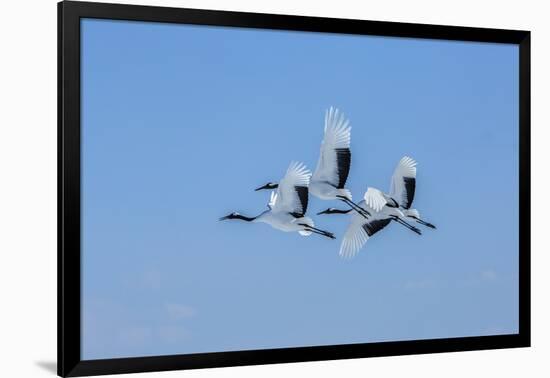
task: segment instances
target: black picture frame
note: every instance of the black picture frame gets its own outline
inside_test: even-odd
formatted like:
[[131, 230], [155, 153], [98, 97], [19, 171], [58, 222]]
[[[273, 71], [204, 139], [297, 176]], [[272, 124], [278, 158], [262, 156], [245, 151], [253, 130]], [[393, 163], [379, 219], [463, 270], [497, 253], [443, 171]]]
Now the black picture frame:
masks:
[[[521, 347], [530, 347], [530, 103], [530, 31], [524, 31], [372, 21], [189, 9], [162, 7], [64, 1], [58, 4], [58, 375], [63, 376], [76, 376], [188, 369], [339, 359]], [[519, 334], [389, 342], [207, 353], [146, 357], [88, 360], [81, 360], [81, 323], [80, 193], [80, 18], [129, 20], [270, 29], [368, 35], [517, 44], [519, 48], [519, 199]]]

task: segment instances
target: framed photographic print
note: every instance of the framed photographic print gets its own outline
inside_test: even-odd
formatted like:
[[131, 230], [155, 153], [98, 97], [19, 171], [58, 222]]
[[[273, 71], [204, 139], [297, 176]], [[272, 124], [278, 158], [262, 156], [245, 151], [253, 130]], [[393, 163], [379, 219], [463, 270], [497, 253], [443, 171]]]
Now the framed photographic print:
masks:
[[530, 345], [530, 33], [521, 31], [65, 1], [59, 4], [59, 212], [58, 375], [76, 376], [518, 347]]

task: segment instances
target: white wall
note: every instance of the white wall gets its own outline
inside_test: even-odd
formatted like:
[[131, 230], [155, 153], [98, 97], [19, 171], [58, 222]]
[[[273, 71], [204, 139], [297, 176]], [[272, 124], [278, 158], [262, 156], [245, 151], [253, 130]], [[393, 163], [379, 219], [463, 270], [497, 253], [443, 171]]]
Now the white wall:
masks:
[[[0, 375], [4, 377], [35, 377], [52, 376], [56, 355], [56, 0], [13, 0], [1, 2], [0, 65], [0, 210], [0, 356]], [[549, 134], [550, 118], [549, 108], [550, 30], [544, 1], [473, 0], [449, 1], [434, 0], [364, 1], [341, 0], [328, 2], [297, 0], [272, 0], [260, 2], [251, 0], [172, 0], [137, 0], [133, 3], [189, 7], [394, 21], [505, 28], [528, 29], [532, 31], [532, 67], [533, 249], [533, 305], [532, 309], [533, 347], [529, 349], [473, 352], [265, 366], [202, 370], [183, 373], [175, 372], [135, 376], [189, 377], [194, 378], [225, 377], [335, 376], [358, 377], [370, 376], [445, 377], [481, 376], [514, 377], [523, 374], [530, 377], [549, 376], [548, 359], [550, 355], [550, 313], [549, 309], [550, 263], [548, 243], [543, 230], [546, 219], [543, 214], [550, 209], [546, 197], [550, 161], [546, 145]]]

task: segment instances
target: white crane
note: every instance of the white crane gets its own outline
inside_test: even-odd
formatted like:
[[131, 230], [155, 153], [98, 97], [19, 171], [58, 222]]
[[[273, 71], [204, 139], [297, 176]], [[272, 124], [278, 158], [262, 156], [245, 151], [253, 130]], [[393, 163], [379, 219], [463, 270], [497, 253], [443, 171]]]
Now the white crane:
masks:
[[[340, 257], [350, 258], [356, 255], [358, 251], [362, 248], [369, 238], [379, 231], [386, 227], [392, 220], [397, 222], [405, 226], [415, 232], [421, 235], [421, 231], [402, 220], [405, 216], [398, 208], [386, 207], [379, 211], [367, 204], [364, 199], [357, 204], [362, 208], [371, 214], [367, 219], [355, 212], [352, 214], [350, 222], [342, 241], [339, 253]], [[333, 208], [329, 208], [317, 214], [348, 214], [352, 209], [342, 210]]]
[[388, 208], [397, 208], [403, 213], [404, 217], [412, 220], [425, 226], [435, 229], [434, 225], [421, 219], [418, 210], [411, 208], [415, 193], [416, 185], [416, 168], [417, 164], [415, 160], [405, 155], [399, 162], [396, 167], [393, 174], [390, 185], [390, 193], [386, 194], [374, 188], [369, 188], [364, 198], [368, 205], [377, 211], [384, 210]]
[[286, 232], [299, 232], [302, 236], [307, 236], [316, 233], [334, 239], [334, 235], [329, 232], [315, 228], [313, 220], [305, 215], [308, 203], [308, 187], [310, 183], [311, 173], [303, 163], [292, 162], [287, 170], [285, 175], [278, 186], [277, 191], [271, 193], [271, 197], [268, 205], [268, 209], [257, 216], [253, 217], [245, 216], [237, 212], [233, 212], [226, 216], [220, 218], [220, 221], [228, 219], [237, 219], [249, 222], [267, 223], [274, 228]]
[[[353, 202], [351, 192], [345, 186], [349, 173], [351, 162], [350, 142], [351, 138], [351, 129], [349, 122], [341, 112], [337, 109], [331, 107], [326, 112], [325, 116], [324, 137], [321, 146], [319, 159], [316, 169], [311, 178], [311, 182], [309, 188], [311, 194], [323, 200], [333, 200], [337, 199], [343, 201], [356, 211], [366, 218], [370, 213]], [[277, 183], [270, 182], [256, 189], [256, 191], [264, 189], [273, 189], [278, 187]]]
[[[367, 220], [363, 216], [356, 212], [352, 214], [350, 222], [344, 236], [340, 247], [339, 254], [341, 257], [348, 258], [354, 257], [357, 253], [364, 245], [370, 237], [385, 227], [391, 222], [392, 218], [388, 215], [380, 212], [376, 212], [366, 204], [364, 200], [363, 200], [358, 203], [358, 205], [367, 210], [371, 210], [371, 215]], [[346, 214], [348, 213], [353, 209], [341, 210], [333, 208], [329, 208], [317, 214]]]
[[[362, 201], [357, 204], [371, 213], [367, 220], [354, 213], [343, 239], [339, 254], [343, 257], [353, 257], [364, 245], [370, 237], [385, 227], [393, 220], [419, 234], [422, 234], [417, 228], [408, 224], [405, 219], [411, 219], [425, 226], [436, 229], [434, 225], [421, 219], [418, 210], [410, 208], [413, 202], [416, 186], [416, 161], [406, 155], [399, 162], [392, 176], [389, 195], [371, 186], [366, 192]], [[329, 208], [317, 214], [347, 214], [352, 210], [341, 210], [333, 208]]]

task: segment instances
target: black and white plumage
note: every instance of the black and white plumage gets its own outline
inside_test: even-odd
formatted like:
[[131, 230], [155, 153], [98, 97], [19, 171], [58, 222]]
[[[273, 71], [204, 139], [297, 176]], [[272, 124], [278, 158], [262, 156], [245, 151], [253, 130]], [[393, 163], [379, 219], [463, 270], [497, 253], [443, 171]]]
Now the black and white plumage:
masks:
[[292, 162], [285, 175], [281, 181], [276, 191], [272, 193], [271, 199], [269, 204], [273, 213], [287, 213], [291, 214], [297, 218], [305, 216], [308, 204], [308, 188], [310, 183], [311, 173], [303, 163]]
[[311, 173], [303, 163], [292, 162], [288, 168], [285, 175], [279, 184], [277, 190], [272, 192], [268, 205], [268, 209], [255, 217], [248, 217], [235, 212], [219, 219], [221, 220], [232, 219], [237, 219], [249, 222], [267, 223], [274, 228], [286, 232], [298, 232], [305, 237], [312, 233], [316, 233], [330, 238], [334, 238], [332, 233], [316, 228], [312, 219], [306, 216], [308, 201], [308, 187], [310, 183]]
[[[342, 112], [335, 108], [331, 107], [325, 113], [324, 136], [321, 145], [319, 159], [315, 170], [311, 178], [309, 189], [310, 194], [322, 200], [342, 200], [357, 212], [361, 213], [365, 218], [369, 213], [353, 202], [351, 192], [345, 188], [351, 165], [351, 153], [350, 149], [351, 135], [351, 127], [348, 120]], [[277, 184], [271, 182], [255, 190], [275, 188]]]
[[[381, 212], [377, 212], [372, 208], [363, 200], [358, 203], [362, 208], [370, 212], [371, 216], [366, 219], [356, 211], [351, 215], [350, 222], [343, 237], [339, 252], [339, 255], [344, 258], [353, 258], [365, 244], [369, 238], [386, 227], [396, 216]], [[346, 214], [352, 210], [342, 210], [330, 208], [318, 214]]]
[[381, 214], [388, 217], [421, 236], [421, 231], [416, 227], [411, 225], [407, 222], [406, 217], [402, 210], [399, 207], [397, 201], [381, 191], [375, 188], [369, 187], [364, 196], [364, 200], [368, 207], [377, 214]]
[[417, 164], [415, 160], [407, 156], [400, 160], [395, 169], [390, 182], [390, 193], [387, 194], [371, 187], [365, 194], [364, 200], [377, 211], [391, 207], [397, 207], [403, 214], [406, 219], [411, 219], [418, 223], [435, 229], [434, 225], [421, 219], [418, 210], [411, 208], [416, 189], [416, 178]]
[[350, 149], [351, 135], [351, 128], [349, 124], [349, 120], [337, 109], [332, 107], [325, 113], [324, 137], [321, 145], [319, 159], [315, 170], [311, 179], [311, 193], [318, 198], [326, 200], [338, 199], [339, 195], [351, 199], [351, 195], [345, 187], [351, 164], [351, 153]]
[[399, 204], [400, 207], [404, 209], [409, 209], [411, 206], [414, 198], [416, 187], [416, 161], [406, 155], [400, 160], [393, 173], [390, 185], [390, 197], [395, 199]]

